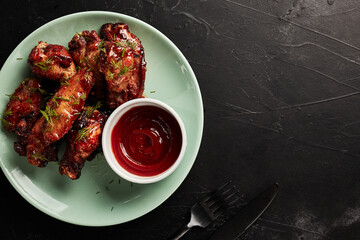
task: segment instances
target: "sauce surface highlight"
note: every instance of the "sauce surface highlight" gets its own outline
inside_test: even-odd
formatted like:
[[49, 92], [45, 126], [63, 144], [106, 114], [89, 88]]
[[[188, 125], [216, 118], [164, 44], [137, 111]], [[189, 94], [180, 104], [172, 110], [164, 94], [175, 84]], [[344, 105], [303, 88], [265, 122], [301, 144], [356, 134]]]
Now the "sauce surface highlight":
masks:
[[160, 108], [152, 106], [139, 106], [128, 110], [120, 119], [112, 130], [111, 139], [112, 150], [119, 164], [129, 172], [141, 176], [155, 176], [167, 170], [176, 160], [180, 153], [182, 142], [182, 137], [180, 127], [178, 123], [174, 117], [164, 110]]

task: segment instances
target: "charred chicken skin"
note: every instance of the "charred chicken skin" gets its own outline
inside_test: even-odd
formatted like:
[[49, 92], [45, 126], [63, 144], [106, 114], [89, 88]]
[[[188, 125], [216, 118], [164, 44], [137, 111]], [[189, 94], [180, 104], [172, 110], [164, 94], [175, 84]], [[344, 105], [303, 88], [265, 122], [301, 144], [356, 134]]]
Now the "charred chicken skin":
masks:
[[94, 90], [95, 88], [95, 94], [98, 99], [102, 99], [104, 95], [104, 82], [102, 74], [99, 71], [97, 65], [100, 52], [100, 46], [102, 42], [96, 31], [85, 31], [76, 34], [68, 44], [70, 53], [76, 65], [85, 68], [90, 69], [94, 73], [95, 83]]
[[146, 68], [146, 64], [144, 54], [144, 50], [139, 39], [135, 35], [130, 32], [127, 24], [117, 23], [113, 24], [109, 23], [103, 25], [101, 28], [101, 35], [105, 40], [102, 45], [98, 65], [98, 69], [105, 77], [107, 88], [107, 104], [110, 109], [114, 109], [126, 101], [136, 98], [142, 97], [144, 89], [144, 85]]
[[3, 128], [10, 132], [15, 132], [18, 136], [18, 140], [14, 144], [14, 149], [19, 155], [24, 156], [25, 154], [25, 140], [29, 134], [32, 128], [39, 117], [40, 111], [40, 107], [42, 103], [43, 98], [40, 92], [42, 90], [39, 81], [33, 78], [29, 78], [21, 82], [20, 86], [17, 88], [13, 94], [9, 96], [10, 100], [6, 108], [3, 116], [2, 123]]
[[66, 150], [61, 160], [59, 170], [60, 174], [64, 174], [73, 179], [78, 179], [81, 174], [81, 170], [87, 160], [91, 160], [95, 155], [94, 154], [100, 145], [101, 139], [101, 135], [105, 121], [105, 115], [100, 112], [92, 107], [85, 107], [82, 113], [75, 123], [73, 127], [67, 136], [67, 145]]
[[49, 151], [49, 146], [51, 146], [64, 136], [71, 128], [74, 122], [78, 117], [84, 105], [90, 91], [94, 84], [93, 73], [82, 68], [77, 74], [68, 80], [68, 84], [60, 86], [56, 92], [48, 102], [44, 111], [39, 111], [43, 114], [37, 121], [32, 129], [30, 134], [27, 140], [26, 153], [29, 163], [30, 163], [36, 166], [42, 167], [46, 166], [47, 162], [57, 160]]
[[75, 65], [71, 56], [64, 46], [58, 45], [49, 44], [45, 42], [40, 41], [37, 46], [34, 47], [31, 52], [28, 59], [28, 63], [30, 64], [32, 72], [38, 77], [52, 80], [57, 81], [61, 81], [64, 79], [68, 79], [76, 74], [76, 70]]
[[31, 130], [37, 119], [38, 119], [40, 106], [43, 98], [40, 92], [41, 88], [39, 81], [33, 78], [28, 78], [22, 82], [12, 95], [9, 96], [10, 100], [5, 110], [3, 117], [2, 124], [3, 128], [10, 132], [15, 132], [19, 136], [26, 136]]

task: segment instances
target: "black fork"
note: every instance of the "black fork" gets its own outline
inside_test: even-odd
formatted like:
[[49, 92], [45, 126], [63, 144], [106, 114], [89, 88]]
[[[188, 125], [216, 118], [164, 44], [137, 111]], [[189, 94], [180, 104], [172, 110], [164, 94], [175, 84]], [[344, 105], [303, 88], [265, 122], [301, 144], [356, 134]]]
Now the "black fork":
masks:
[[175, 240], [179, 239], [187, 232], [193, 227], [197, 226], [203, 228], [207, 227], [210, 223], [220, 216], [225, 210], [234, 204], [237, 199], [233, 197], [237, 194], [236, 188], [231, 184], [231, 180], [218, 188], [211, 192], [199, 202], [192, 206], [191, 211], [191, 215], [190, 222], [177, 232], [171, 239]]

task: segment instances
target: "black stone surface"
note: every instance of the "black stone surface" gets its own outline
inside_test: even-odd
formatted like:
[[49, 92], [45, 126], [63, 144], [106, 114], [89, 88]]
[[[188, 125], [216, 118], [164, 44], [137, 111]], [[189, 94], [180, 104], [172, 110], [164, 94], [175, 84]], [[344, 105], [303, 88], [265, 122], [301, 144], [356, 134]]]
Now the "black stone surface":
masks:
[[[122, 13], [141, 19], [158, 29], [174, 42], [187, 58], [196, 74], [202, 92], [205, 114], [205, 123], [202, 144], [196, 161], [189, 175], [176, 192], [158, 208], [134, 221], [112, 227], [84, 227], [61, 222], [46, 215], [27, 203], [12, 187], [4, 175], [0, 174], [1, 194], [0, 239], [42, 240], [49, 239], [67, 239], [77, 237], [84, 239], [167, 239], [188, 220], [190, 207], [207, 192], [223, 182], [232, 179], [240, 190], [240, 204], [245, 203], [263, 189], [277, 181], [280, 186], [278, 195], [268, 210], [240, 239], [291, 239], [295, 240], [360, 239], [360, 71], [360, 36], [358, 28], [360, 20], [359, 2], [355, 0], [269, 0], [131, 1], [104, 0], [100, 1], [29, 1], [1, 1], [0, 16], [0, 64], [2, 65], [15, 47], [29, 34], [42, 25], [58, 17], [75, 12], [94, 10], [104, 10]], [[192, 229], [183, 239], [207, 239], [224, 221], [217, 221], [206, 229]]]

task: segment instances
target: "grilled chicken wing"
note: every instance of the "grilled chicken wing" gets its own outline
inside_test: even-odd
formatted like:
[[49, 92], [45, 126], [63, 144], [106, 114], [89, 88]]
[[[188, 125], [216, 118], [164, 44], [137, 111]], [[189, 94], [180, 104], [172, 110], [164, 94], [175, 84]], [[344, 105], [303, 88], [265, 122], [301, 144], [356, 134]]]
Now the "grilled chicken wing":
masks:
[[12, 95], [9, 96], [10, 100], [4, 112], [2, 124], [5, 129], [10, 132], [15, 132], [19, 136], [26, 136], [30, 131], [38, 117], [39, 113], [40, 105], [43, 98], [40, 92], [41, 88], [39, 81], [33, 78], [28, 78], [22, 82]]
[[118, 23], [114, 24], [109, 23], [103, 25], [101, 28], [101, 34], [105, 41], [101, 51], [98, 66], [99, 70], [104, 76], [106, 81], [108, 94], [107, 95], [107, 103], [109, 108], [113, 109], [125, 102], [132, 99], [142, 97], [144, 86], [146, 68], [146, 64], [144, 54], [144, 50], [139, 39], [135, 35], [130, 32], [127, 24]]
[[102, 75], [99, 71], [97, 65], [100, 52], [100, 46], [102, 42], [96, 31], [85, 31], [76, 34], [68, 44], [70, 53], [76, 65], [81, 67], [90, 69], [94, 73], [95, 83], [94, 90], [95, 88], [95, 94], [98, 99], [102, 99], [104, 95], [104, 80]]
[[61, 160], [59, 170], [60, 174], [64, 174], [73, 179], [78, 179], [81, 174], [81, 170], [85, 164], [86, 160], [91, 160], [95, 155], [95, 151], [100, 146], [102, 130], [105, 122], [105, 115], [91, 107], [85, 107], [82, 113], [75, 123], [73, 127], [67, 136], [67, 145], [66, 150], [62, 159]]
[[52, 80], [59, 81], [70, 78], [76, 74], [76, 70], [75, 65], [70, 54], [67, 52], [66, 48], [60, 45], [55, 45], [40, 41], [37, 46], [34, 47], [31, 52], [28, 59], [28, 63], [30, 64], [32, 72], [38, 77]]
[[15, 132], [18, 136], [18, 140], [14, 144], [14, 149], [19, 155], [24, 156], [25, 154], [25, 140], [29, 134], [32, 128], [39, 117], [40, 111], [40, 107], [42, 103], [43, 97], [41, 93], [41, 86], [38, 80], [32, 78], [28, 78], [21, 82], [20, 86], [17, 88], [13, 94], [9, 96], [10, 100], [6, 107], [5, 112], [3, 116], [2, 123], [3, 128], [10, 132]]
[[62, 85], [48, 102], [44, 111], [41, 112], [43, 116], [35, 123], [27, 140], [26, 153], [29, 163], [40, 167], [44, 167], [48, 161], [56, 160], [48, 151], [48, 146], [50, 146], [63, 137], [71, 128], [74, 122], [78, 117], [84, 105], [90, 91], [94, 84], [93, 72], [88, 72], [84, 69], [81, 69], [76, 75], [69, 79], [67, 85]]

